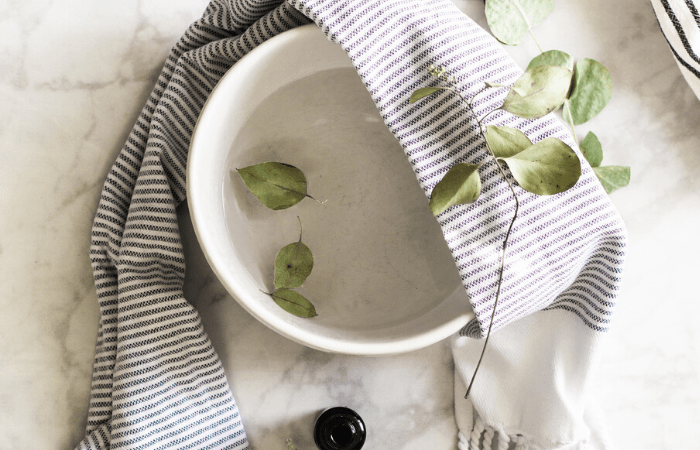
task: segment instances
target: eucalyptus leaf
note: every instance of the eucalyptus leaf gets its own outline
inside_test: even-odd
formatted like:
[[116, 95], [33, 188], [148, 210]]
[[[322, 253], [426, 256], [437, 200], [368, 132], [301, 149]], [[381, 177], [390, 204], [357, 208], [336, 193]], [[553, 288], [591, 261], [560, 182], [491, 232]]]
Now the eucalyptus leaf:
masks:
[[293, 288], [300, 287], [312, 271], [313, 265], [313, 256], [309, 248], [301, 240], [287, 245], [280, 250], [276, 256], [274, 270], [274, 284], [276, 288]]
[[533, 144], [526, 135], [521, 131], [512, 127], [502, 126], [496, 126], [488, 125], [484, 135], [491, 149], [496, 157], [506, 158], [514, 155], [524, 150]]
[[478, 198], [481, 192], [481, 183], [478, 171], [478, 165], [463, 163], [459, 163], [450, 168], [443, 178], [438, 183], [432, 191], [429, 205], [432, 213], [436, 216], [453, 206], [472, 203]]
[[266, 162], [246, 167], [237, 170], [244, 183], [253, 194], [267, 207], [274, 210], [286, 209], [296, 204], [308, 196], [306, 179], [302, 171], [294, 166], [277, 162]]
[[302, 295], [290, 289], [280, 289], [269, 295], [273, 298], [273, 299], [281, 308], [290, 313], [299, 317], [312, 317], [317, 316], [315, 308], [311, 302]]
[[506, 162], [515, 179], [522, 188], [530, 192], [540, 195], [550, 195], [560, 193], [574, 186], [580, 177], [581, 171], [580, 162], [575, 152], [561, 140], [550, 137], [538, 142], [517, 154], [507, 158], [499, 158], [499, 160]]
[[630, 183], [631, 173], [630, 167], [622, 166], [604, 166], [602, 167], [594, 167], [593, 170], [607, 193], [609, 194], [620, 188], [627, 186]]
[[564, 101], [568, 94], [571, 82], [572, 72], [565, 68], [557, 66], [541, 65], [527, 70], [515, 83], [507, 95], [503, 104], [500, 108], [520, 117], [531, 119], [539, 118], [557, 109]]
[[572, 71], [574, 70], [574, 58], [570, 55], [562, 51], [556, 50], [550, 50], [540, 54], [531, 60], [527, 68], [528, 69], [542, 65], [547, 65], [560, 66]]
[[446, 89], [442, 87], [427, 87], [425, 88], [420, 88], [413, 92], [409, 99], [409, 103], [414, 103], [419, 100], [441, 90]]
[[485, 11], [487, 22], [494, 36], [501, 42], [508, 45], [518, 45], [532, 28], [540, 24], [543, 20], [554, 8], [554, 0], [486, 0]]
[[574, 86], [567, 105], [565, 107], [565, 115], [570, 111], [573, 122], [576, 125], [583, 124], [601, 112], [608, 103], [612, 95], [612, 79], [608, 70], [600, 63], [592, 59], [585, 58], [577, 62], [574, 77]]
[[593, 132], [589, 132], [579, 146], [584, 156], [589, 163], [592, 168], [599, 167], [602, 162], [603, 158], [603, 153], [602, 146], [599, 140]]

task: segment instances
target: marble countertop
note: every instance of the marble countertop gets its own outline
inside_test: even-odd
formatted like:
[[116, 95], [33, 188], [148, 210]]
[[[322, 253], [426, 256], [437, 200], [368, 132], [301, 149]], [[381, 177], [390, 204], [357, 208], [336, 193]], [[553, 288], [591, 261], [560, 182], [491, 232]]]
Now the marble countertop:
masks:
[[[12, 0], [0, 4], [0, 449], [72, 449], [82, 438], [86, 420], [98, 311], [88, 256], [91, 224], [104, 179], [149, 93], [171, 45], [206, 6], [206, 1], [125, 0], [117, 3], [83, 0]], [[650, 4], [637, 0], [580, 0], [557, 3], [555, 12], [535, 31], [542, 46], [600, 60], [610, 69], [615, 84], [612, 101], [601, 115], [578, 129], [579, 137], [594, 129], [606, 151], [605, 163], [632, 166], [632, 185], [611, 195], [627, 224], [631, 243], [622, 294], [594, 387], [615, 447], [653, 450], [685, 448], [700, 441], [700, 301], [700, 291], [693, 282], [699, 270], [700, 241], [695, 237], [700, 217], [700, 102], [686, 85], [657, 26]], [[180, 213], [188, 267], [185, 295], [200, 309], [206, 328], [224, 364], [254, 449], [285, 449], [284, 439], [292, 437], [298, 449], [312, 449], [311, 427], [317, 413], [328, 406], [345, 404], [360, 411], [374, 436], [372, 448], [413, 449], [456, 449], [456, 428], [453, 416], [453, 368], [448, 341], [399, 356], [366, 358], [327, 354], [304, 348], [272, 332], [243, 311], [218, 282], [199, 251], [185, 206]], [[484, 26], [483, 3], [479, 0], [454, 0], [459, 7]], [[531, 40], [509, 50], [523, 67], [537, 51]]]

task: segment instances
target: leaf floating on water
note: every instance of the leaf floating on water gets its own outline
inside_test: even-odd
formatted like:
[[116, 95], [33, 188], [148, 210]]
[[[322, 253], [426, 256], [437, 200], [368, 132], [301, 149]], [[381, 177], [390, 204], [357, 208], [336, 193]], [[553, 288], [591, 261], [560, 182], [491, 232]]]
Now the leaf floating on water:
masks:
[[497, 158], [506, 158], [514, 155], [524, 150], [533, 144], [526, 135], [521, 131], [512, 127], [502, 126], [497, 126], [487, 125], [485, 133], [485, 137], [492, 151]]
[[[577, 62], [574, 77], [574, 86], [567, 106], [570, 112], [575, 125], [583, 124], [601, 112], [610, 100], [612, 95], [612, 79], [608, 70], [600, 63], [592, 59], [585, 58]], [[565, 110], [565, 117], [569, 113]]]
[[566, 100], [571, 84], [572, 72], [565, 68], [557, 66], [541, 65], [527, 70], [515, 83], [507, 95], [503, 104], [500, 108], [520, 117], [528, 119], [534, 119], [542, 117], [558, 108]]
[[593, 132], [589, 132], [579, 146], [584, 156], [589, 163], [592, 168], [599, 167], [603, 159], [603, 155], [602, 146], [599, 140]]
[[540, 195], [551, 195], [565, 191], [575, 185], [581, 174], [580, 162], [575, 152], [561, 140], [551, 137], [540, 141], [512, 157], [498, 159], [506, 162], [515, 179], [522, 188], [530, 192]]
[[276, 256], [274, 270], [274, 284], [276, 288], [293, 288], [300, 287], [312, 271], [313, 265], [313, 256], [310, 250], [301, 240], [301, 235], [299, 241], [287, 245], [280, 250]]
[[409, 99], [409, 103], [414, 103], [419, 100], [445, 88], [441, 87], [427, 87], [425, 88], [420, 88], [413, 92]]
[[501, 42], [508, 45], [518, 45], [532, 28], [540, 24], [543, 20], [554, 8], [554, 0], [486, 0], [485, 11], [488, 24], [494, 36]]
[[607, 193], [609, 194], [620, 188], [627, 186], [630, 183], [631, 173], [630, 167], [622, 166], [605, 166], [603, 167], [594, 167], [593, 170]]
[[574, 58], [570, 55], [562, 51], [556, 50], [549, 50], [533, 58], [526, 69], [530, 69], [537, 66], [544, 65], [560, 66], [572, 71], [574, 70]]
[[267, 207], [274, 210], [286, 209], [296, 204], [308, 196], [306, 178], [301, 170], [291, 165], [277, 162], [266, 162], [246, 167], [237, 170], [241, 178], [250, 191]]
[[453, 165], [432, 191], [429, 205], [432, 213], [436, 216], [453, 206], [472, 203], [478, 198], [481, 192], [481, 183], [478, 171], [478, 165], [463, 163]]
[[281, 308], [290, 313], [299, 317], [304, 317], [304, 318], [317, 316], [316, 310], [309, 300], [295, 291], [288, 289], [279, 289], [273, 293], [269, 294], [273, 299]]

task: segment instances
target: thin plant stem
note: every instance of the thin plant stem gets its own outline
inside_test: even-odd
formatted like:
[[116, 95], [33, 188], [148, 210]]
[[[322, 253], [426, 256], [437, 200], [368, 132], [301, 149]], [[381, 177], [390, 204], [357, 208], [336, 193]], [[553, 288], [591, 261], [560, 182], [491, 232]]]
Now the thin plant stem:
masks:
[[478, 120], [479, 125], [480, 124], [491, 114], [497, 111], [498, 111], [498, 109], [494, 109], [485, 114], [482, 118]]
[[480, 121], [473, 109], [471, 101], [467, 101], [457, 89], [451, 88], [451, 90], [457, 94], [468, 107], [472, 115], [477, 121], [480, 133], [486, 144], [486, 147], [489, 153], [494, 159], [501, 174], [508, 184], [515, 201], [515, 209], [513, 217], [510, 223], [503, 242], [501, 259], [495, 301], [487, 333], [480, 357], [469, 384], [464, 398], [468, 398], [470, 392], [481, 364], [490, 336], [499, 300], [502, 283], [507, 245], [511, 231], [518, 214], [519, 206], [519, 201], [514, 189], [512, 182], [507, 176], [503, 168], [497, 159], [485, 136], [482, 122], [490, 113], [486, 114]]
[[574, 137], [574, 141], [578, 146], [578, 140], [576, 134], [575, 127], [570, 109], [569, 101], [565, 99], [565, 104], [563, 105], [567, 106], [569, 106], [562, 109], [566, 109], [568, 122], [571, 128], [573, 139]]
[[544, 53], [544, 52], [541, 47], [534, 34], [532, 31], [532, 29], [528, 29], [529, 33], [533, 39], [539, 50], [541, 54]]
[[[486, 85], [485, 86], [473, 95], [471, 99], [468, 103], [471, 107], [472, 101], [473, 103], [474, 98], [486, 90], [490, 86]], [[455, 90], [462, 99], [464, 102], [464, 99], [459, 92]]]
[[[514, 215], [503, 242], [502, 250], [502, 254], [497, 287], [496, 297], [487, 333], [482, 351], [473, 375], [471, 379], [464, 398], [467, 399], [471, 391], [477, 373], [479, 369], [484, 356], [493, 325], [495, 314], [499, 299], [502, 281], [507, 244], [509, 236], [518, 213], [519, 203], [517, 196], [513, 192], [516, 204]], [[511, 185], [511, 189], [513, 189], [511, 184], [509, 180], [509, 185]]]

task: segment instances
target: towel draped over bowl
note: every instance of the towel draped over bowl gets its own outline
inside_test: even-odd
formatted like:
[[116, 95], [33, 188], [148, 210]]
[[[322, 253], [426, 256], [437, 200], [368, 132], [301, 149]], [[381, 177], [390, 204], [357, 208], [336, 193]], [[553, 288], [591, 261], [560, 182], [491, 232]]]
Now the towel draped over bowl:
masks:
[[[185, 264], [175, 208], [185, 199], [185, 170], [190, 139], [198, 116], [208, 96], [226, 70], [262, 42], [293, 27], [312, 22], [347, 52], [391, 133], [397, 136], [427, 196], [450, 167], [458, 162], [481, 163], [482, 195], [475, 204], [455, 206], [437, 217], [476, 315], [452, 341], [459, 383], [470, 375], [479, 338], [485, 336], [493, 310], [503, 240], [516, 205], [493, 160], [489, 161], [475, 121], [456, 97], [442, 92], [413, 105], [407, 101], [415, 89], [435, 84], [427, 69], [431, 64], [444, 67], [456, 80], [457, 89], [469, 99], [488, 81], [511, 85], [522, 73], [498, 42], [446, 0], [214, 0], [174, 46], [153, 91], [106, 180], [92, 230], [91, 258], [100, 311], [87, 432], [78, 449], [248, 448], [247, 436], [220, 361], [204, 330], [199, 315], [183, 296]], [[550, 448], [589, 442], [588, 422], [583, 420], [586, 386], [597, 359], [597, 349], [610, 324], [624, 261], [626, 238], [625, 226], [584, 158], [580, 156], [583, 175], [571, 190], [552, 196], [537, 196], [515, 186], [521, 207], [508, 244], [502, 290], [494, 322], [493, 349], [488, 350], [481, 375], [471, 403], [458, 397], [455, 404], [462, 448], [515, 445]], [[580, 154], [570, 134], [552, 114], [537, 120], [520, 119], [501, 111], [490, 116], [489, 124], [518, 127], [534, 142], [551, 136], [561, 138]], [[501, 105], [507, 89], [497, 89], [478, 96], [473, 105], [479, 117]], [[550, 411], [539, 423], [521, 419], [535, 403], [535, 413]], [[534, 393], [517, 384], [530, 383]]]

